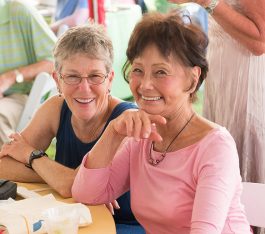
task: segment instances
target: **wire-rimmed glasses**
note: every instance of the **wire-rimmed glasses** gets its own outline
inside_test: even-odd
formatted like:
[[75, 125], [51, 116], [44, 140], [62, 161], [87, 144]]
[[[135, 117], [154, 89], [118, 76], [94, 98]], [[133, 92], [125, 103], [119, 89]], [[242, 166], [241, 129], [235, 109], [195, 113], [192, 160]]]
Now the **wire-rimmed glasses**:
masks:
[[77, 85], [81, 83], [82, 79], [86, 79], [89, 84], [98, 85], [102, 84], [105, 80], [108, 77], [109, 73], [105, 75], [106, 74], [100, 73], [93, 73], [89, 74], [85, 77], [80, 76], [76, 75], [69, 74], [63, 74], [59, 73], [60, 78], [63, 80], [65, 84], [72, 85]]

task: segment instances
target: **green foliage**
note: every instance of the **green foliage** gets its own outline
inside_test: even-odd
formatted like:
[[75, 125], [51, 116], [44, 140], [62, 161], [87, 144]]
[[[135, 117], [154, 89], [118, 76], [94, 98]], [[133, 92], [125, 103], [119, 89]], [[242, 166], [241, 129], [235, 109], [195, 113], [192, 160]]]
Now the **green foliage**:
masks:
[[51, 143], [49, 147], [46, 151], [46, 153], [49, 157], [50, 158], [53, 160], [55, 159], [56, 147], [56, 140], [54, 139]]
[[178, 7], [178, 6], [179, 5], [170, 3], [166, 0], [155, 0], [155, 3], [157, 11], [162, 12], [160, 13], [165, 13], [169, 11], [171, 9]]
[[197, 93], [198, 99], [194, 104], [193, 102], [193, 107], [196, 112], [197, 113], [201, 115], [202, 114], [203, 104], [203, 90], [199, 90]]

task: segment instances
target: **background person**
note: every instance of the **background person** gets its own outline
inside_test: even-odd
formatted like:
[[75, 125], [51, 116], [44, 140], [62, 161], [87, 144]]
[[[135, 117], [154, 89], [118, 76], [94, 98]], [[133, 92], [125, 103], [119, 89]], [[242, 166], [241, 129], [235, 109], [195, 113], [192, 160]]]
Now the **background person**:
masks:
[[136, 26], [131, 36], [127, 51], [127, 61], [124, 72], [128, 78], [131, 91], [139, 107], [139, 111], [125, 112], [111, 122], [97, 143], [83, 160], [76, 177], [72, 189], [73, 196], [76, 201], [92, 204], [98, 204], [108, 202], [114, 199], [130, 189], [132, 210], [135, 216], [148, 233], [161, 233], [166, 234], [179, 233], [183, 234], [228, 233], [250, 234], [250, 228], [245, 216], [240, 200], [242, 187], [236, 147], [232, 137], [226, 129], [209, 121], [195, 113], [192, 108], [192, 103], [195, 99], [197, 91], [206, 76], [208, 65], [205, 57], [207, 42], [207, 37], [198, 27], [184, 23], [175, 13], [164, 15], [157, 13], [146, 14]]
[[[114, 75], [112, 68], [113, 60], [113, 47], [110, 39], [107, 35], [103, 26], [95, 25], [76, 27], [70, 29], [60, 37], [54, 49], [55, 69], [53, 76], [58, 88], [60, 95], [51, 98], [41, 106], [28, 126], [20, 133], [14, 133], [9, 137], [13, 140], [3, 146], [0, 154], [0, 158], [3, 157], [0, 166], [0, 178], [23, 182], [45, 182], [55, 189], [58, 193], [64, 197], [71, 197], [71, 187], [76, 173], [75, 169], [80, 165], [84, 155], [90, 150], [98, 140], [110, 121], [118, 116], [124, 111], [137, 108], [134, 104], [128, 102], [124, 102], [110, 95], [110, 91]], [[130, 193], [126, 192], [118, 201], [121, 208], [116, 213], [115, 218], [121, 229], [127, 229], [136, 230], [139, 234], [142, 229], [135, 219], [130, 208]], [[45, 156], [45, 151], [55, 136], [56, 140], [56, 153], [54, 161]], [[32, 169], [25, 167], [25, 164], [29, 164]]]
[[32, 82], [39, 72], [45, 72], [52, 73], [53, 67], [52, 50], [55, 44], [56, 38], [43, 18], [37, 11], [36, 9], [21, 1], [0, 0], [0, 36], [1, 40], [0, 47], [0, 148], [3, 144], [3, 143], [9, 140], [8, 136], [15, 131], [32, 85]]
[[89, 17], [88, 0], [57, 0], [57, 2], [55, 14], [54, 21], [51, 25], [51, 29], [57, 34], [59, 31], [59, 34], [60, 27], [63, 32], [69, 28], [70, 27], [86, 24], [84, 23], [88, 22]]
[[[209, 34], [210, 42], [208, 50], [208, 57], [210, 70], [205, 84], [204, 103], [204, 116], [209, 119], [227, 128], [235, 139], [240, 160], [241, 173], [243, 181], [265, 183], [265, 150], [264, 146], [265, 138], [265, 113], [264, 109], [265, 97], [265, 81], [264, 77], [265, 67], [265, 1], [261, 0], [257, 0], [254, 2], [250, 0], [226, 0], [214, 1], [205, 0], [201, 1], [193, 1], [211, 9], [212, 13], [209, 19]], [[190, 1], [175, 1], [176, 3], [183, 2], [192, 2]]]

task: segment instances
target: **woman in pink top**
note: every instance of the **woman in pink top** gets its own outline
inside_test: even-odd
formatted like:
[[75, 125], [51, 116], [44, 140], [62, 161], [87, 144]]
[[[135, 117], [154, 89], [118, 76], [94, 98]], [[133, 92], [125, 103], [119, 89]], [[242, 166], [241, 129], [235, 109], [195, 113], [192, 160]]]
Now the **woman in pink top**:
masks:
[[242, 188], [238, 162], [238, 155], [234, 141], [226, 129], [215, 124], [196, 114], [192, 108], [192, 103], [196, 98], [196, 93], [207, 74], [208, 66], [205, 56], [208, 39], [201, 30], [192, 24], [185, 24], [179, 16], [175, 13], [164, 15], [157, 13], [151, 13], [144, 16], [142, 21], [138, 23], [132, 34], [127, 51], [127, 62], [124, 67], [124, 74], [129, 83], [133, 95], [139, 107], [138, 111], [124, 113], [111, 122], [99, 141], [83, 160], [71, 190], [76, 201], [91, 204], [100, 204], [112, 201], [130, 189], [131, 193], [131, 205], [135, 216], [145, 229], [148, 234], [218, 234], [247, 234], [251, 233], [240, 198]]

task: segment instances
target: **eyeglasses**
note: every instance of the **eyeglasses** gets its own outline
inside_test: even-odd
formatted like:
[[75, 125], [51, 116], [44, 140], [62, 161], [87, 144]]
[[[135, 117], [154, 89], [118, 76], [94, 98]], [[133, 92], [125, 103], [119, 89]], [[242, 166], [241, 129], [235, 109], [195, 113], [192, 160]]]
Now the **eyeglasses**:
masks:
[[77, 85], [81, 83], [82, 79], [86, 79], [89, 84], [98, 85], [102, 84], [105, 80], [108, 77], [109, 73], [105, 75], [101, 73], [93, 73], [89, 74], [85, 77], [74, 75], [66, 75], [68, 74], [62, 75], [64, 74], [59, 73], [60, 78], [64, 81], [65, 84], [72, 85]]

